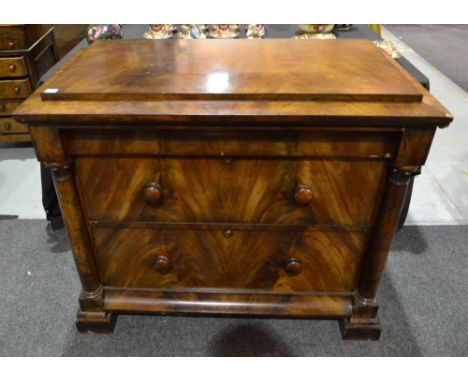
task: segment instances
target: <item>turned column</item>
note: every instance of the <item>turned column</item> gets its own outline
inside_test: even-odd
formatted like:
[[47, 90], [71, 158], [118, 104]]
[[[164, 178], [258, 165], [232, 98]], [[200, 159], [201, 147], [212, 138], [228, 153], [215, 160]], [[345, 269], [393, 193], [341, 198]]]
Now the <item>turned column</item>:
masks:
[[87, 229], [87, 226], [82, 214], [80, 203], [74, 180], [72, 176], [72, 168], [71, 162], [63, 165], [53, 164], [48, 164], [52, 172], [54, 183], [65, 224], [68, 234], [77, 268], [83, 289], [80, 299], [86, 306], [81, 308], [88, 310], [95, 310], [101, 306], [99, 300], [102, 294], [102, 289], [94, 259], [92, 247]]
[[381, 331], [379, 320], [377, 315], [378, 307], [376, 303], [376, 296], [394, 235], [397, 228], [403, 203], [409, 182], [415, 168], [394, 168], [389, 172], [387, 185], [370, 243], [364, 257], [357, 289], [354, 294], [352, 316], [351, 318], [341, 322], [343, 337], [349, 339], [378, 339]]
[[108, 332], [112, 331], [115, 325], [116, 315], [103, 311], [104, 301], [104, 290], [100, 280], [94, 257], [94, 252], [90, 237], [86, 220], [83, 214], [78, 192], [73, 174], [73, 164], [64, 151], [60, 134], [57, 128], [52, 126], [30, 126], [30, 132], [35, 144], [35, 149], [38, 159], [51, 169], [53, 179], [69, 240], [81, 283], [82, 289], [79, 299], [80, 308], [77, 314], [76, 323], [78, 330], [83, 331]]
[[400, 215], [408, 185], [413, 174], [413, 170], [397, 169], [393, 169], [389, 175], [388, 185], [385, 193], [381, 209], [378, 216], [375, 229], [373, 233], [372, 239], [366, 252], [361, 271], [358, 287], [356, 294], [360, 300], [372, 303], [375, 299], [380, 281], [391, 245], [393, 237], [397, 229]]

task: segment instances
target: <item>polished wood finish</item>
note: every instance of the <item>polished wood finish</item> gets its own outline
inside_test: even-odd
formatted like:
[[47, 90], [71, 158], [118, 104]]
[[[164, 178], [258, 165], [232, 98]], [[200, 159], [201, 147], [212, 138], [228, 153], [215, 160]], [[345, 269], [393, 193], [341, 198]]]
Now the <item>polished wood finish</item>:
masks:
[[27, 75], [27, 69], [25, 61], [23, 57], [0, 57], [0, 77], [21, 77]]
[[[303, 292], [353, 292], [357, 285], [357, 277], [366, 238], [365, 231], [341, 232], [311, 229], [293, 231], [284, 229], [266, 230], [261, 227], [250, 228], [240, 227], [231, 229], [231, 234], [226, 237], [224, 228], [203, 229], [198, 227], [157, 229], [150, 226], [146, 228], [93, 228], [92, 235], [96, 250], [98, 267], [101, 271], [101, 279], [105, 286], [122, 288], [169, 289], [197, 289], [218, 288], [229, 290], [267, 291], [284, 293]], [[161, 275], [154, 270], [161, 270], [163, 265], [168, 272]], [[293, 265], [291, 258], [297, 259]]]
[[10, 117], [0, 117], [0, 133], [3, 134], [27, 133], [28, 131], [27, 127], [23, 124], [18, 122], [12, 118]]
[[[77, 184], [83, 199], [88, 218], [95, 221], [144, 221], [228, 223], [246, 223], [296, 225], [306, 225], [310, 224], [367, 226], [371, 224], [385, 165], [382, 161], [370, 160], [293, 160], [285, 158], [272, 160], [238, 158], [232, 159], [221, 157], [212, 159], [178, 158], [130, 158], [82, 157], [75, 160], [75, 171]], [[307, 184], [309, 192], [312, 196], [307, 204], [305, 197], [298, 199], [297, 184]]]
[[14, 99], [16, 98], [23, 99], [27, 97], [31, 94], [32, 88], [29, 79], [14, 79], [12, 80], [0, 80], [0, 97], [4, 99]]
[[[56, 76], [53, 87], [58, 92], [42, 92], [42, 99], [95, 101], [128, 100], [210, 100], [312, 101], [376, 101], [419, 102], [422, 98], [421, 91], [398, 64], [374, 48], [370, 41], [356, 40], [351, 43], [343, 40], [329, 41], [310, 41], [290, 40], [287, 45], [281, 40], [247, 40], [232, 40], [195, 41], [171, 40], [165, 43], [124, 40], [118, 41], [114, 46], [102, 43], [100, 49], [86, 50], [79, 56], [79, 65], [74, 65], [65, 74]], [[108, 70], [97, 73], [91, 69], [95, 63], [104, 61], [119, 62], [119, 70]], [[335, 60], [337, 50], [347, 59]], [[136, 72], [141, 77], [136, 80], [128, 81]], [[331, 82], [329, 74], [330, 68], [334, 68]], [[365, 81], [361, 75], [366, 68]], [[203, 65], [193, 65], [194, 62], [203, 62]], [[276, 80], [270, 81], [272, 72]], [[373, 62], [373, 66], [368, 65], [369, 60]]]
[[[116, 313], [213, 314], [340, 319], [344, 339], [378, 339], [381, 331], [376, 296], [409, 178], [425, 161], [437, 126], [447, 126], [452, 119], [450, 112], [369, 42], [270, 41], [162, 41], [98, 42], [77, 55], [15, 111], [17, 120], [28, 123], [38, 158], [52, 169], [82, 286], [77, 323], [79, 331], [112, 331]], [[111, 68], [108, 62], [120, 62]]]
[[10, 116], [16, 108], [20, 105], [21, 101], [19, 100], [11, 100], [3, 101], [5, 100], [0, 100], [0, 117], [6, 116]]
[[[10, 117], [18, 104], [28, 97], [37, 86], [40, 76], [57, 62], [57, 55], [53, 33], [53, 27], [49, 25], [8, 25], [2, 24], [0, 28], [0, 117]], [[28, 131], [25, 127], [21, 128], [3, 120], [3, 127], [0, 131], [0, 142], [17, 142], [30, 140]], [[11, 127], [5, 129], [5, 125]]]

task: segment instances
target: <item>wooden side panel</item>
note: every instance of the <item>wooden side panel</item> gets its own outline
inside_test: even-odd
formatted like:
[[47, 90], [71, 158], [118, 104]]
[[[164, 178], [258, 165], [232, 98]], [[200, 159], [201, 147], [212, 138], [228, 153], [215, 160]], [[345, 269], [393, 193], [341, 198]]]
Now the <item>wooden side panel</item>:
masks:
[[[309, 230], [298, 232], [231, 231], [228, 236], [224, 230], [191, 230], [169, 229], [165, 230], [137, 229], [94, 228], [93, 233], [101, 279], [106, 287], [183, 289], [188, 288], [200, 288], [260, 290], [275, 292], [352, 292], [356, 286], [358, 270], [366, 235], [362, 232], [324, 232]], [[298, 263], [289, 271], [288, 264], [294, 258]], [[164, 265], [158, 262], [165, 261]]]
[[[88, 219], [99, 221], [134, 221], [238, 223], [287, 224], [326, 224], [363, 225], [370, 224], [385, 164], [378, 161], [356, 161], [352, 162], [317, 160], [304, 161], [298, 160], [253, 160], [241, 159], [231, 160], [152, 158], [77, 158], [75, 167], [78, 186], [86, 207]], [[158, 205], [149, 205], [144, 198], [145, 186], [156, 182], [161, 188], [162, 199]], [[311, 196], [311, 203], [306, 206], [299, 206], [295, 198], [298, 185], [307, 187]]]

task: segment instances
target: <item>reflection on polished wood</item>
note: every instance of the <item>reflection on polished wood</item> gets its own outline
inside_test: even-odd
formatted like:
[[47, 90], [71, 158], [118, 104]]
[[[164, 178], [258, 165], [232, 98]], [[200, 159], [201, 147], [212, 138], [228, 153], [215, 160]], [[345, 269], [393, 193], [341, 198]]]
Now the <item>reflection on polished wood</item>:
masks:
[[15, 111], [17, 120], [28, 123], [38, 158], [52, 168], [82, 286], [77, 324], [80, 331], [112, 331], [117, 312], [221, 314], [340, 319], [344, 339], [377, 339], [381, 333], [376, 296], [408, 182], [413, 172], [425, 163], [436, 128], [449, 125], [453, 117], [439, 102], [369, 41], [298, 41], [288, 40], [246, 41], [185, 41], [99, 41], [77, 55]]

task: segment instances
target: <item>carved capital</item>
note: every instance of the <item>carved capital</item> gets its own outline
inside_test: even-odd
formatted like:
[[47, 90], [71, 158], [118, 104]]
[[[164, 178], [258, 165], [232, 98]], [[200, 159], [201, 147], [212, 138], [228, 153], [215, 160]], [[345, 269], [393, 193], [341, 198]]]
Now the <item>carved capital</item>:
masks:
[[70, 178], [72, 173], [72, 168], [71, 163], [67, 163], [69, 164], [59, 166], [55, 166], [49, 165], [50, 166], [53, 177], [58, 181], [64, 181]]

